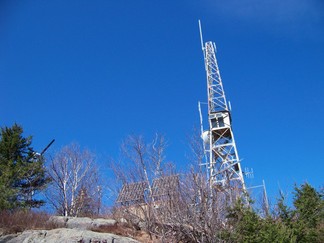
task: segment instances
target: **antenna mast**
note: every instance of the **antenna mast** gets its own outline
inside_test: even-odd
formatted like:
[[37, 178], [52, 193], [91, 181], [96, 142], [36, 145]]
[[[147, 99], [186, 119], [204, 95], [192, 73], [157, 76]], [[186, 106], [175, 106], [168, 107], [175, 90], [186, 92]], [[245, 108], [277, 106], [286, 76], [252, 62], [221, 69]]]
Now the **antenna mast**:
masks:
[[224, 192], [226, 196], [231, 202], [241, 196], [246, 190], [245, 184], [232, 129], [230, 109], [228, 107], [220, 73], [217, 62], [216, 55], [216, 46], [214, 42], [203, 42], [202, 32], [200, 20], [199, 21], [199, 27], [201, 44], [204, 57], [205, 67], [207, 78], [208, 115], [208, 122], [209, 126], [207, 131], [202, 131], [202, 137], [204, 141], [204, 145], [206, 160], [204, 164], [206, 167], [210, 188], [214, 188], [221, 192]]

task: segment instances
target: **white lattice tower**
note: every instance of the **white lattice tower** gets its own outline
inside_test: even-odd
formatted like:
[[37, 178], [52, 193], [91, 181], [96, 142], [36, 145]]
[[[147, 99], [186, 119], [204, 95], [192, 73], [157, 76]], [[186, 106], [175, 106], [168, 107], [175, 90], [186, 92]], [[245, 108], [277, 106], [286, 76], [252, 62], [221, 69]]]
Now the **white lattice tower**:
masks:
[[204, 45], [202, 40], [202, 47], [204, 55], [205, 66], [207, 77], [208, 114], [209, 129], [206, 131], [202, 131], [202, 136], [204, 140], [204, 144], [206, 159], [207, 176], [211, 187], [216, 189], [225, 193], [227, 197], [230, 201], [239, 197], [246, 191], [243, 175], [232, 129], [230, 111], [228, 107], [224, 90], [216, 57], [216, 47], [214, 42], [205, 42]]

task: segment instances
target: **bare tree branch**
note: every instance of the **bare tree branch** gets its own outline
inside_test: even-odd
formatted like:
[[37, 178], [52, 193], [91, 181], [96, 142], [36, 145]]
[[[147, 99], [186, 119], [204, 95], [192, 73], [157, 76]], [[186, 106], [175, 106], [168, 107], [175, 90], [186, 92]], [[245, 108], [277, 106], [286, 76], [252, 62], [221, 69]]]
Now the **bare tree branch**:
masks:
[[98, 171], [94, 155], [87, 150], [81, 150], [79, 145], [72, 144], [62, 148], [50, 161], [48, 172], [49, 175], [52, 180], [51, 184], [46, 195], [50, 203], [56, 210], [60, 214], [66, 216], [78, 216], [87, 205], [86, 204], [97, 202], [100, 198], [98, 187], [100, 187], [98, 177]]

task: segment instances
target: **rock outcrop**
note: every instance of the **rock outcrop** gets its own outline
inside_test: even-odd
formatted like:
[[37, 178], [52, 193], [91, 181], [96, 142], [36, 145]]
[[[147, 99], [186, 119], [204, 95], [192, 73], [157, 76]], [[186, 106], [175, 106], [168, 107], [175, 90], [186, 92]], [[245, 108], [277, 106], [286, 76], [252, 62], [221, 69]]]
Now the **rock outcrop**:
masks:
[[0, 237], [0, 243], [5, 243], [3, 242], [12, 243], [58, 243], [56, 242], [66, 243], [70, 242], [77, 243], [112, 243], [139, 243], [135, 240], [127, 237], [118, 236], [113, 234], [107, 233], [102, 233], [94, 232], [89, 230], [75, 229], [61, 228], [56, 229], [48, 230], [31, 230], [25, 231], [19, 234], [11, 235], [7, 235]]
[[57, 227], [75, 229], [73, 228], [82, 229], [93, 230], [101, 228], [105, 228], [115, 226], [117, 223], [117, 221], [113, 219], [103, 219], [101, 218], [93, 219], [85, 217], [71, 217], [57, 216], [54, 216], [50, 217], [49, 222]]
[[116, 220], [110, 219], [100, 219], [80, 218], [68, 217], [56, 216], [52, 216], [49, 220], [49, 225], [53, 226], [56, 229], [46, 230], [27, 230], [21, 233], [5, 235], [0, 235], [0, 243], [6, 243], [4, 242], [13, 243], [53, 243], [62, 242], [95, 243], [114, 243], [139, 242], [135, 240], [127, 237], [120, 236], [110, 233], [105, 233], [93, 232], [99, 230], [105, 230], [113, 229], [117, 224]]

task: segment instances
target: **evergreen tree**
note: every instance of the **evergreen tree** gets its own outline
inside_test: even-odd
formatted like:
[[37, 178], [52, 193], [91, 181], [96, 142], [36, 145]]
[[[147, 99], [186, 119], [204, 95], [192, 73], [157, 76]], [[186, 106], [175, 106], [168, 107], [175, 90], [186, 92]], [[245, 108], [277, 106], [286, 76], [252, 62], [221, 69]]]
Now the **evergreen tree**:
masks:
[[304, 184], [299, 187], [301, 188], [295, 187], [295, 191], [294, 202], [296, 218], [295, 226], [297, 234], [297, 242], [323, 242], [324, 238], [323, 232], [324, 220], [324, 203], [323, 196], [307, 183]]
[[260, 242], [261, 219], [251, 207], [244, 205], [240, 198], [234, 205], [233, 207], [228, 209], [228, 213], [227, 217], [230, 227], [231, 231], [229, 235], [230, 236], [227, 240], [230, 242]]
[[15, 124], [11, 127], [5, 127], [1, 128], [0, 139], [0, 209], [30, 208], [34, 207], [38, 207], [44, 204], [44, 201], [35, 199], [34, 195], [41, 190], [44, 189], [49, 180], [45, 173], [44, 160], [42, 156], [36, 154], [31, 145], [32, 141], [32, 136], [23, 137], [23, 128], [19, 125]]
[[238, 200], [236, 204], [231, 208], [229, 209], [227, 217], [229, 226], [227, 233], [222, 233], [223, 237], [222, 239], [232, 242], [285, 242], [289, 243], [294, 242], [324, 242], [324, 205], [323, 194], [319, 193], [307, 183], [299, 187], [295, 187], [294, 199], [293, 202], [294, 208], [291, 208], [286, 205], [283, 194], [281, 193], [277, 203], [277, 208], [275, 213], [264, 218], [260, 217], [252, 208], [244, 205], [241, 200]]

